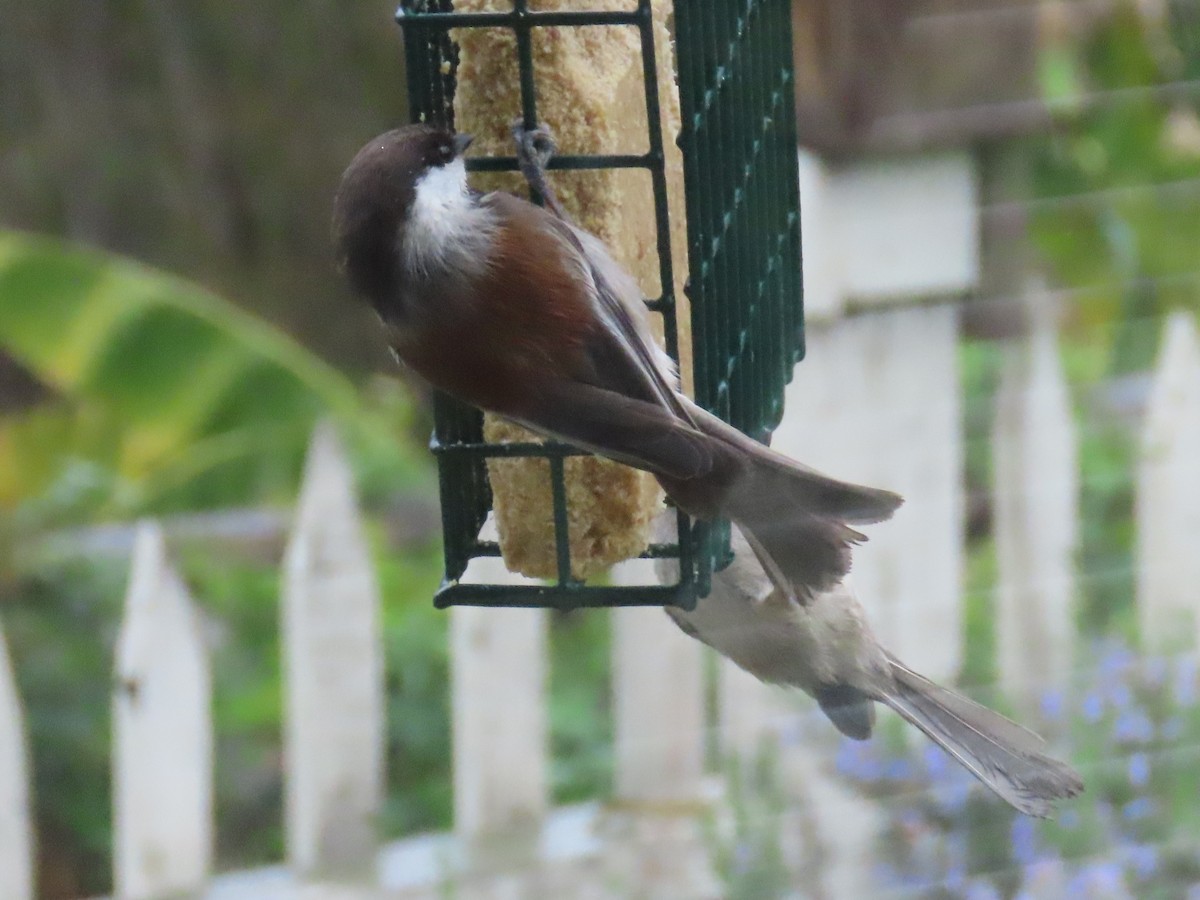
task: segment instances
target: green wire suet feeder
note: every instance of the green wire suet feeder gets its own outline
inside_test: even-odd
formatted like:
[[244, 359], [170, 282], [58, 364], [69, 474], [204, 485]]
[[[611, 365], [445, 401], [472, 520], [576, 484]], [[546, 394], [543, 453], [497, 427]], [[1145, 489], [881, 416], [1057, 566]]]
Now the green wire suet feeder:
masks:
[[[682, 127], [678, 140], [683, 156], [689, 268], [685, 290], [691, 305], [695, 401], [749, 435], [765, 440], [780, 421], [784, 388], [804, 351], [797, 153], [790, 0], [681, 0], [673, 9]], [[728, 556], [728, 528], [718, 523], [693, 522], [680, 512], [678, 545], [652, 545], [643, 556], [678, 558], [680, 577], [676, 584], [639, 587], [584, 584], [572, 579], [563, 460], [582, 452], [558, 443], [489, 444], [483, 440], [481, 412], [440, 394], [434, 399], [435, 431], [431, 445], [438, 461], [445, 551], [445, 577], [434, 604], [549, 607], [675, 605], [690, 608], [709, 591], [711, 574]], [[662, 296], [646, 300], [649, 308], [662, 314], [667, 352], [680, 359], [651, 1], [641, 0], [629, 11], [530, 11], [527, 0], [514, 0], [512, 11], [455, 13], [449, 0], [404, 0], [396, 15], [404, 33], [411, 119], [452, 125], [457, 53], [450, 29], [505, 28], [515, 33], [522, 116], [527, 128], [538, 123], [531, 31], [543, 27], [636, 26], [640, 36], [649, 150], [646, 154], [556, 156], [550, 170], [630, 168], [648, 170], [652, 182]], [[489, 457], [544, 457], [550, 469], [558, 579], [555, 585], [470, 584], [459, 582], [471, 558], [500, 556], [499, 544], [478, 537], [493, 501], [485, 463]], [[517, 171], [515, 155], [467, 159], [470, 171]]]

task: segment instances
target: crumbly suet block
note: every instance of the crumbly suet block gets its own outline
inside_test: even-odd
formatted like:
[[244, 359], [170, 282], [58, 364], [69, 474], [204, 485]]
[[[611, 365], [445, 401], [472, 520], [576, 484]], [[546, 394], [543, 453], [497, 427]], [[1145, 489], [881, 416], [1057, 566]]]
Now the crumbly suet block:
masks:
[[[564, 467], [572, 577], [583, 581], [606, 570], [612, 563], [639, 555], [650, 542], [652, 521], [662, 502], [662, 492], [652, 475], [595, 456], [568, 457]], [[510, 569], [532, 577], [557, 579], [557, 561], [552, 520], [552, 495], [549, 464], [545, 459], [488, 459], [489, 477], [495, 498], [495, 515], [502, 555]], [[498, 444], [538, 440], [531, 432], [500, 417], [490, 416], [485, 420], [484, 439]]]

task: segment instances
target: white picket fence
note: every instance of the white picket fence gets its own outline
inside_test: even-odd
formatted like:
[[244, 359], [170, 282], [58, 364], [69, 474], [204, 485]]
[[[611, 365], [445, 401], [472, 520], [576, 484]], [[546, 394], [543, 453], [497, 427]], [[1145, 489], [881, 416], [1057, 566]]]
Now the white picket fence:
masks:
[[[281, 612], [285, 686], [286, 863], [267, 869], [213, 876], [213, 732], [208, 648], [196, 607], [170, 562], [160, 527], [148, 521], [138, 528], [117, 652], [113, 704], [114, 884], [122, 898], [433, 897], [453, 882], [457, 896], [502, 897], [718, 896], [694, 815], [720, 795], [720, 782], [707, 774], [704, 652], [652, 608], [612, 613], [616, 796], [606, 803], [553, 810], [548, 801], [546, 614], [535, 610], [450, 610], [455, 834], [418, 837], [381, 847], [374, 825], [383, 793], [384, 694], [378, 592], [343, 452], [332, 429], [323, 425], [314, 436], [286, 559]], [[960, 665], [962, 524], [961, 435], [954, 304], [884, 310], [812, 326], [809, 358], [798, 371], [777, 445], [831, 472], [899, 489], [911, 498], [892, 525], [875, 528], [855, 574], [882, 637], [913, 665], [943, 679]], [[1033, 336], [1009, 347], [992, 430], [1000, 669], [1011, 692], [1031, 704], [1034, 685], [1061, 685], [1072, 666], [1078, 491], [1075, 422], [1047, 296], [1033, 292]], [[1200, 576], [1200, 351], [1192, 317], [1178, 312], [1169, 317], [1144, 423], [1137, 473], [1138, 603], [1144, 637], [1152, 645], [1195, 640], [1194, 591]], [[816, 842], [826, 896], [864, 896], [874, 815], [870, 804], [843, 789], [812, 755], [796, 752], [789, 762], [793, 787], [823, 811], [806, 823], [803, 844]], [[33, 897], [29, 778], [20, 702], [0, 638], [0, 900]], [[722, 664], [718, 692], [720, 742], [725, 749], [746, 750], [780, 720], [775, 695], [745, 674]], [[496, 560], [481, 560], [472, 573], [480, 579], [509, 578]]]

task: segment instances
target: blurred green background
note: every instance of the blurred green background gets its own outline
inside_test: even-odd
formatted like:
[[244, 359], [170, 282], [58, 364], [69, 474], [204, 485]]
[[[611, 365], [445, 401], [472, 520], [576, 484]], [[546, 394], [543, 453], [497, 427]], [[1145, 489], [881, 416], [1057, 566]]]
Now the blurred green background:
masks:
[[[371, 315], [348, 297], [331, 263], [329, 201], [341, 169], [364, 139], [405, 119], [399, 35], [390, 26], [391, 4], [156, 2], [67, 3], [0, 0], [0, 432], [0, 611], [30, 724], [42, 896], [66, 899], [109, 888], [108, 677], [125, 576], [128, 531], [94, 527], [157, 514], [176, 524], [219, 509], [251, 540], [199, 536], [172, 542], [195, 596], [220, 633], [215, 651], [219, 863], [224, 868], [276, 860], [281, 854], [277, 591], [282, 522], [286, 526], [308, 437], [317, 418], [332, 415], [351, 448], [385, 597], [390, 783], [384, 826], [389, 836], [451, 824], [445, 616], [429, 604], [441, 569], [434, 471], [426, 450], [428, 414], [390, 369]], [[1174, 4], [1160, 17], [1121, 5], [1083, 41], [1048, 42], [1041, 52], [1039, 84], [1058, 115], [1055, 127], [1011, 147], [1032, 162], [1032, 235], [1038, 263], [1056, 286], [1077, 289], [1063, 347], [1083, 427], [1083, 568], [1118, 574], [1082, 583], [1081, 625], [1085, 635], [1133, 638], [1131, 489], [1132, 431], [1111, 422], [1089, 422], [1085, 392], [1115, 377], [1147, 370], [1155, 357], [1161, 313], [1178, 306], [1196, 310], [1200, 224], [1200, 17], [1194, 4]], [[554, 619], [551, 714], [556, 800], [605, 794], [611, 766], [607, 619], [575, 613]], [[987, 601], [994, 567], [986, 520], [972, 532], [965, 684], [985, 684], [994, 676]], [[962, 348], [967, 433], [985, 433], [1000, 365], [995, 345], [968, 341]], [[985, 491], [990, 469], [986, 441], [968, 441], [967, 482]], [[1119, 801], [1125, 782], [1094, 792], [1094, 802]], [[1200, 742], [1200, 723], [1191, 718], [1178, 741]], [[1183, 84], [1179, 91], [1129, 90]], [[1098, 93], [1113, 102], [1082, 103]]]

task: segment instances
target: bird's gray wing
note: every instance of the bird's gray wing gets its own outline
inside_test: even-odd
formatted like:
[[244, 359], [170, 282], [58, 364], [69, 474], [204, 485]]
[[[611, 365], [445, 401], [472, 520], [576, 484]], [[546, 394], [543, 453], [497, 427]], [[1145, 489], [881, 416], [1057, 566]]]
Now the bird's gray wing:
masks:
[[659, 406], [674, 416], [694, 425], [678, 393], [678, 380], [673, 361], [656, 343], [650, 328], [641, 290], [631, 275], [612, 258], [602, 241], [571, 223], [514, 196], [498, 192], [487, 196], [487, 202], [502, 215], [523, 218], [538, 227], [547, 240], [549, 252], [560, 252], [578, 273], [580, 285], [587, 293], [599, 325], [586, 348], [590, 364], [577, 374], [580, 379], [600, 388]]

